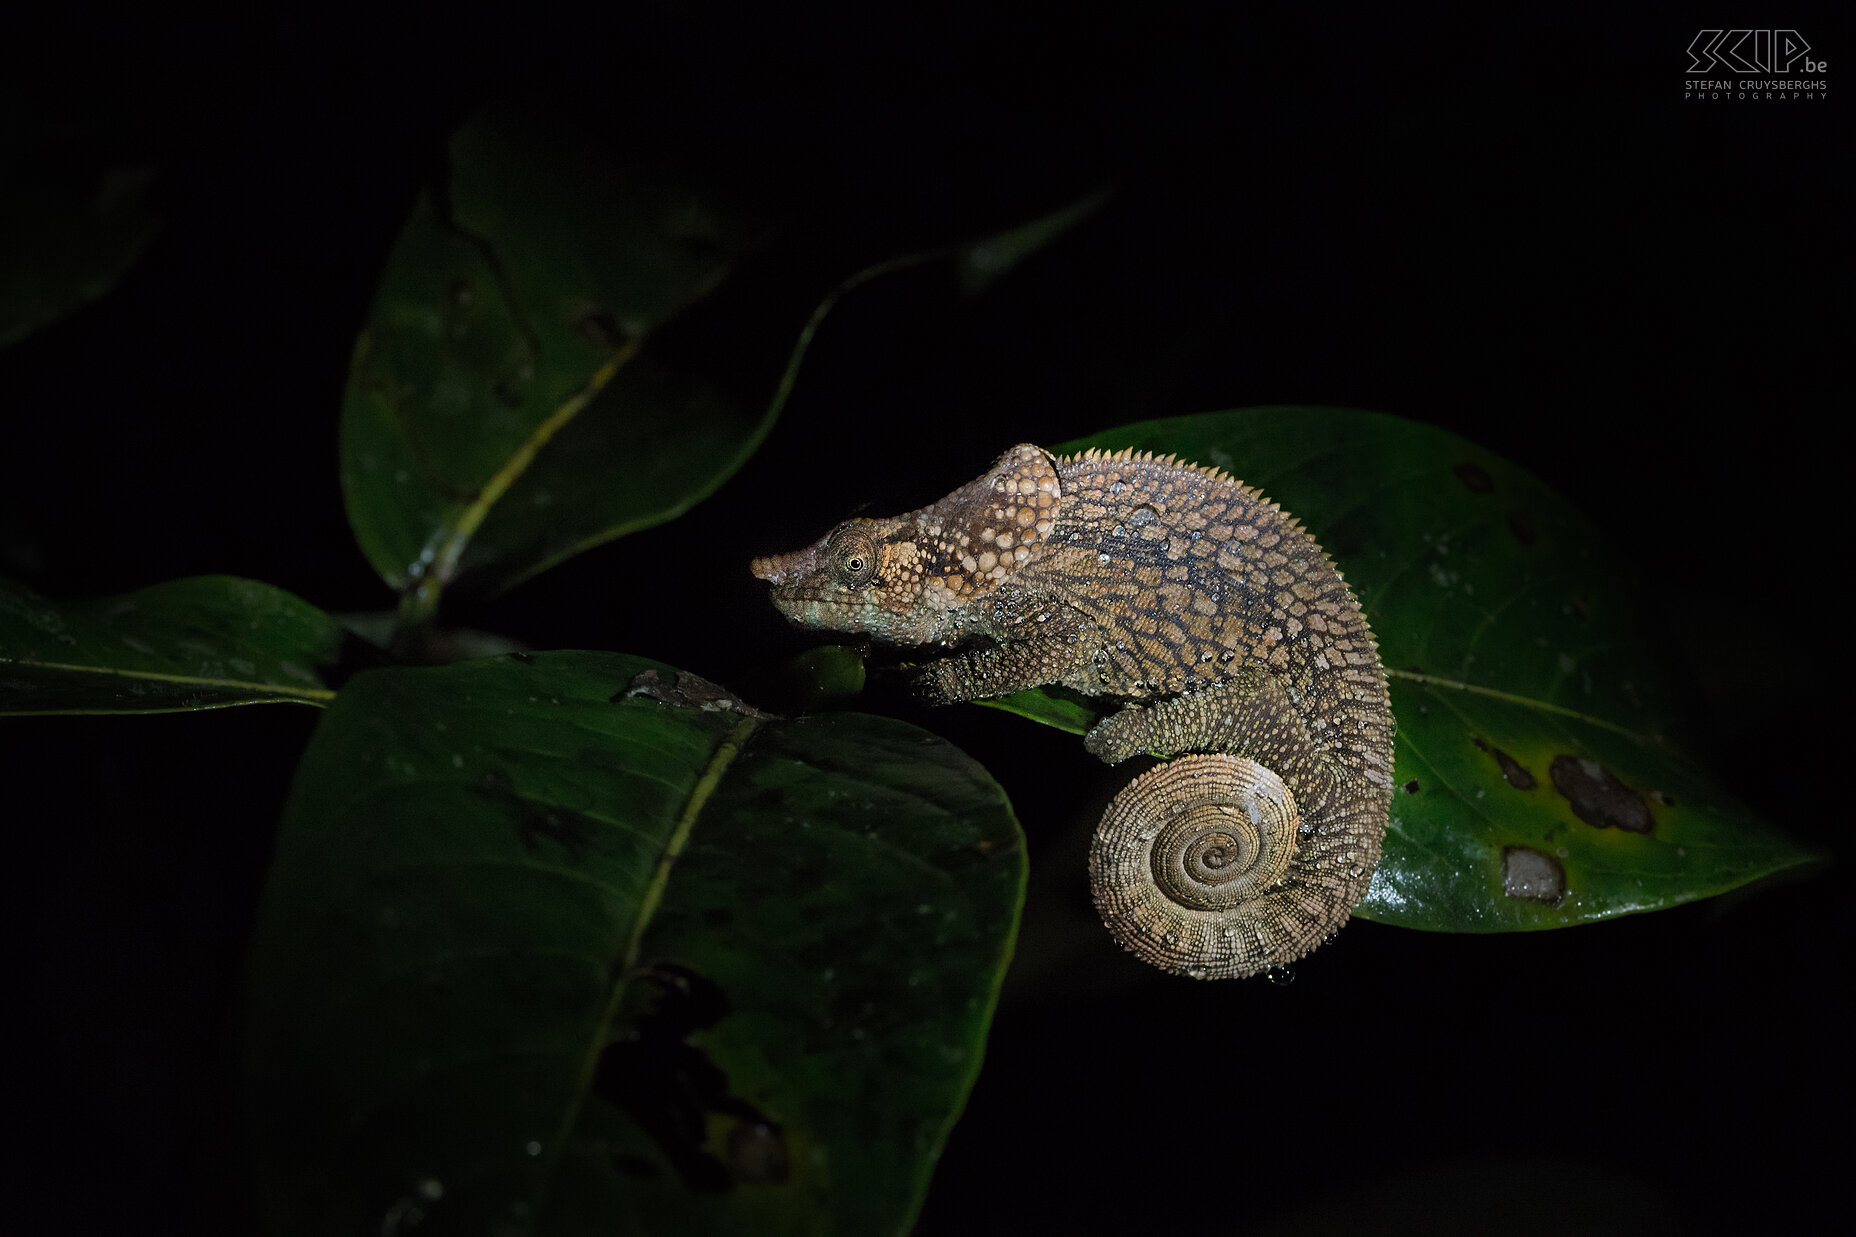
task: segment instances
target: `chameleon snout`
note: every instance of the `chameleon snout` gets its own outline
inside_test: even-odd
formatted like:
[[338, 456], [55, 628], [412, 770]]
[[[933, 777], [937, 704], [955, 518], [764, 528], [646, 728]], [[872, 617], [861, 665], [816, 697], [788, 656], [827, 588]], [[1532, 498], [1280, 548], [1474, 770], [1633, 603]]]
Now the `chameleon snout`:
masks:
[[814, 545], [795, 552], [757, 557], [750, 561], [750, 571], [756, 578], [778, 585], [800, 578], [816, 570], [818, 563], [818, 547]]

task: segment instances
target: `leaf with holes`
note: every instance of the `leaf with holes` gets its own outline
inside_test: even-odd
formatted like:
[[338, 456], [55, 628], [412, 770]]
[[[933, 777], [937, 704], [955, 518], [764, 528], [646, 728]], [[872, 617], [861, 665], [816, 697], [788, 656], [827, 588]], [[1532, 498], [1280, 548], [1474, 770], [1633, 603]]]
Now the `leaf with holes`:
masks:
[[347, 635], [334, 619], [283, 590], [251, 580], [220, 576], [185, 578], [112, 598], [76, 603], [55, 603], [11, 582], [0, 580], [0, 714], [169, 712], [269, 702], [321, 704], [332, 698], [344, 664], [366, 659], [366, 647]]
[[254, 941], [250, 1054], [262, 1195], [276, 1232], [547, 1232], [904, 1232], [919, 1205], [934, 1161], [975, 1074], [1023, 892], [1023, 842], [1002, 791], [973, 761], [926, 733], [894, 720], [845, 714], [791, 721], [756, 714], [711, 685], [639, 657], [555, 652], [356, 676], [326, 713], [298, 771]]
[[342, 415], [341, 472], [349, 519], [374, 570], [395, 590], [417, 584], [427, 614], [444, 588], [464, 576], [473, 592], [496, 591], [599, 542], [671, 518], [711, 492], [753, 451], [772, 414], [735, 408], [707, 382], [667, 366], [647, 349], [651, 332], [717, 285], [744, 244], [744, 229], [716, 195], [661, 168], [624, 160], [583, 133], [566, 110], [527, 100], [488, 109], [453, 135], [444, 192], [422, 194], [392, 251], [352, 362]]
[[[1522, 469], [1445, 431], [1381, 414], [1328, 408], [1276, 407], [1140, 422], [1061, 445], [1064, 453], [1091, 447], [1151, 450], [1226, 469], [1295, 515], [1333, 557], [1368, 613], [1389, 675], [1397, 733], [1397, 781], [1383, 860], [1359, 916], [1431, 930], [1484, 932], [1554, 927], [1665, 907], [1715, 894], [1811, 859], [1693, 767], [1670, 734], [1671, 694], [1657, 654], [1633, 623], [1631, 570], [1568, 503]], [[1073, 697], [1036, 690], [1005, 698], [997, 706], [1079, 733], [1102, 711]]]

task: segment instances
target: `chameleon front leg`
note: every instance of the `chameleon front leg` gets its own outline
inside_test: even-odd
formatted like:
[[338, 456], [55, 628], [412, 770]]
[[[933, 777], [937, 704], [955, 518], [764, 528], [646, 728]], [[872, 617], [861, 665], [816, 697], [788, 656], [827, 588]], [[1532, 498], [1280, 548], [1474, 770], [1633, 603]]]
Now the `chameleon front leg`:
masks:
[[1166, 757], [1187, 752], [1222, 752], [1246, 756], [1271, 769], [1301, 795], [1324, 799], [1332, 782], [1332, 769], [1310, 736], [1306, 720], [1280, 680], [1262, 668], [1245, 669], [1213, 685], [1146, 706], [1130, 706], [1098, 723], [1085, 739], [1085, 748], [1109, 764], [1117, 763], [1145, 751]]
[[991, 622], [985, 630], [999, 643], [946, 657], [925, 666], [913, 681], [916, 693], [930, 703], [941, 704], [995, 697], [1038, 686], [1060, 682], [1093, 663], [1102, 636], [1083, 615], [1040, 592], [1007, 586], [996, 591], [990, 599]]
[[1050, 635], [959, 653], [928, 664], [915, 678], [913, 686], [919, 696], [930, 703], [943, 704], [993, 697], [1061, 681], [1090, 656], [1074, 639], [1060, 635]]

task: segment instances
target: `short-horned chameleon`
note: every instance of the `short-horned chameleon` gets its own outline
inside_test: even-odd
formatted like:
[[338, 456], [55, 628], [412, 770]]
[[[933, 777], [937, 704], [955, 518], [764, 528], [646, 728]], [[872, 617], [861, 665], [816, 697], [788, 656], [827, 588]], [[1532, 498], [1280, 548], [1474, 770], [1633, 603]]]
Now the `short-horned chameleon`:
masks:
[[1112, 764], [1146, 751], [1170, 758], [1133, 780], [1111, 804], [1096, 835], [1089, 862], [1096, 901], [1118, 942], [1164, 970], [1206, 978], [1257, 974], [1300, 958], [1336, 931], [1364, 895], [1378, 860], [1391, 797], [1394, 723], [1375, 641], [1358, 603], [1320, 545], [1276, 505], [1221, 471], [1150, 454], [1090, 452], [1061, 457], [1026, 443], [1003, 454], [984, 475], [926, 508], [891, 518], [846, 520], [806, 549], [753, 561], [780, 611], [801, 627], [864, 633], [894, 645], [965, 647], [924, 667], [917, 685], [928, 699], [942, 703], [992, 697], [1047, 683], [1127, 702], [1086, 736], [1086, 749]]

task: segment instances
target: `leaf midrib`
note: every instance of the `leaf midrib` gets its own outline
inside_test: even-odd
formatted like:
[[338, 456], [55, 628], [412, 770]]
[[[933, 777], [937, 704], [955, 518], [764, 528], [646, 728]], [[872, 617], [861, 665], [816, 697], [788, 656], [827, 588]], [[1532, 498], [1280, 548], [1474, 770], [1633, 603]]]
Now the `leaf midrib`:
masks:
[[182, 685], [252, 692], [318, 705], [333, 699], [336, 693], [328, 688], [295, 687], [283, 684], [225, 678], [71, 663], [60, 663], [28, 658], [0, 657], [0, 665], [13, 665], [78, 674], [133, 679]]
[[543, 1175], [541, 1193], [546, 1195], [592, 1082], [603, 1049], [610, 1041], [613, 1028], [641, 952], [643, 938], [662, 900], [672, 870], [708, 802], [749, 739], [762, 723], [760, 717], [746, 716], [718, 744], [685, 799], [639, 903], [606, 1006], [588, 1044], [576, 1084], [563, 1110], [562, 1120], [548, 1149], [549, 1160]]

